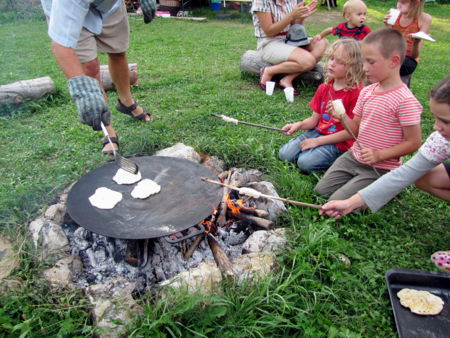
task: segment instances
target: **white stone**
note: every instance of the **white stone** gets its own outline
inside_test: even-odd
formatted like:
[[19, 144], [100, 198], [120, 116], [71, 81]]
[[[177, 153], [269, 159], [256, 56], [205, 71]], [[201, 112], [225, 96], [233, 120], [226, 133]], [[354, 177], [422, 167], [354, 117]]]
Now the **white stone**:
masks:
[[86, 295], [90, 303], [94, 306], [93, 313], [94, 322], [97, 327], [101, 329], [101, 337], [120, 337], [124, 326], [133, 316], [142, 310], [132, 297], [132, 293], [135, 287], [135, 283], [129, 281], [123, 277], [119, 277], [104, 284], [97, 284], [86, 288]]
[[271, 252], [279, 250], [284, 248], [286, 244], [286, 228], [279, 228], [267, 231], [264, 230], [256, 231], [252, 234], [249, 237], [244, 243], [242, 247], [242, 253], [250, 253]]
[[[222, 279], [222, 275], [215, 262], [208, 261], [204, 261], [194, 268], [180, 273], [176, 276], [160, 283], [160, 285], [163, 297], [166, 291], [170, 293], [170, 288], [185, 290], [191, 294], [196, 294], [213, 295], [219, 292], [218, 288]], [[169, 286], [169, 290], [164, 289]]]
[[39, 240], [38, 240], [41, 245], [42, 250], [41, 255], [41, 260], [50, 260], [54, 258], [60, 258], [66, 255], [69, 248], [69, 242], [65, 234], [60, 225], [54, 223], [50, 221], [45, 221], [39, 233]]
[[233, 262], [233, 268], [236, 273], [237, 283], [249, 282], [259, 280], [257, 279], [263, 278], [269, 275], [276, 265], [275, 254], [272, 252], [263, 252], [261, 253], [251, 253], [239, 256]]
[[51, 220], [57, 224], [62, 224], [66, 213], [66, 208], [65, 204], [61, 203], [57, 203], [59, 204], [50, 205], [52, 206], [48, 207], [44, 214], [44, 218]]
[[173, 146], [159, 151], [154, 154], [158, 156], [163, 156], [179, 158], [186, 159], [200, 164], [201, 158], [200, 156], [192, 147], [184, 145], [183, 143], [178, 143]]
[[38, 246], [38, 242], [40, 235], [39, 235], [42, 228], [45, 222], [45, 219], [41, 217], [38, 217], [38, 218], [31, 222], [30, 221], [29, 227], [32, 237], [35, 248], [39, 247]]
[[55, 288], [62, 288], [66, 287], [73, 288], [75, 287], [72, 281], [75, 274], [81, 270], [81, 262], [78, 256], [70, 255], [57, 261], [54, 267], [48, 269], [43, 272], [44, 277], [48, 280], [51, 286]]
[[[260, 198], [255, 201], [255, 208], [265, 210], [269, 212], [269, 219], [274, 222], [280, 215], [287, 212], [287, 209], [282, 201], [268, 198]], [[263, 194], [276, 197], [280, 197], [279, 196], [272, 183], [267, 181], [261, 181], [259, 182], [251, 182], [247, 184], [247, 186], [261, 192]]]
[[1, 236], [0, 237], [0, 281], [6, 277], [10, 274], [13, 269], [17, 267], [19, 263], [19, 259], [18, 254], [14, 252], [12, 243]]

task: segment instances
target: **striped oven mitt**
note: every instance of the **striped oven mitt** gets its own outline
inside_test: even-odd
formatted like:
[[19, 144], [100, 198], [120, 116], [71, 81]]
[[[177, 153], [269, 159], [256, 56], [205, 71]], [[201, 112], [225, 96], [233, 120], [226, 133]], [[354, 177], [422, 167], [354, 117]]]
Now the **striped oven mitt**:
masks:
[[81, 122], [90, 126], [95, 130], [101, 130], [100, 121], [103, 121], [105, 126], [110, 126], [110, 112], [108, 106], [105, 102], [103, 96], [96, 79], [86, 76], [78, 76], [71, 78], [68, 82], [69, 92], [77, 108], [79, 117]]
[[143, 12], [144, 16], [144, 22], [145, 24], [150, 23], [153, 19], [155, 15], [156, 7], [156, 0], [141, 0], [140, 2], [141, 8]]

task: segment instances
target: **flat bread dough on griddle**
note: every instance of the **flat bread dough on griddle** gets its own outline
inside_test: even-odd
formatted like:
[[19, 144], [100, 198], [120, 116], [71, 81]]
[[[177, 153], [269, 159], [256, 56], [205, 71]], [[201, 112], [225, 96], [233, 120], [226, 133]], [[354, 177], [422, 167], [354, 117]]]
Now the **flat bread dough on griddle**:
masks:
[[92, 205], [100, 209], [110, 209], [114, 208], [116, 204], [122, 200], [122, 193], [109, 189], [105, 187], [101, 187], [96, 189], [95, 193], [89, 197], [89, 200]]
[[161, 191], [161, 186], [154, 181], [149, 179], [144, 179], [138, 183], [133, 190], [132, 189], [131, 195], [133, 198], [144, 199], [152, 195], [157, 193]]
[[397, 295], [400, 300], [401, 305], [405, 307], [410, 308], [411, 312], [421, 315], [436, 315], [440, 313], [443, 309], [444, 302], [441, 298], [426, 291], [404, 288], [397, 293]]
[[139, 170], [137, 174], [133, 174], [124, 170], [120, 167], [117, 172], [113, 178], [114, 181], [118, 184], [128, 185], [133, 184], [141, 180], [142, 177], [140, 171], [139, 173]]

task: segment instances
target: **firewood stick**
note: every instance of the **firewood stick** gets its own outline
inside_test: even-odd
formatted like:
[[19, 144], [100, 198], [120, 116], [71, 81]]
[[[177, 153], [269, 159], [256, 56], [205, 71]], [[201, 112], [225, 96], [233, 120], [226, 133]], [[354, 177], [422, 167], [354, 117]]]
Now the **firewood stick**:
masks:
[[[266, 126], [259, 124], [241, 121], [236, 119], [232, 119], [232, 121], [237, 121], [234, 123], [237, 123], [251, 126], [265, 129], [272, 130], [280, 132], [284, 132], [284, 130], [282, 129]], [[221, 119], [227, 122], [230, 122], [225, 120], [224, 119], [223, 117], [228, 118], [225, 116], [212, 113], [210, 115]], [[229, 119], [231, 119], [230, 117]]]
[[185, 261], [189, 260], [189, 259], [197, 248], [202, 240], [203, 240], [204, 236], [203, 234], [196, 236], [195, 240], [194, 241], [185, 253], [183, 257]]
[[[278, 200], [289, 203], [293, 204], [312, 208], [321, 209], [322, 207], [321, 205], [313, 204], [302, 202], [292, 200], [285, 198], [278, 197], [264, 194], [263, 195], [262, 192], [260, 196], [265, 198]], [[234, 186], [224, 184], [224, 183], [219, 182], [211, 180], [205, 177], [202, 177], [201, 180], [210, 183], [219, 185], [226, 186], [230, 189], [239, 191], [239, 188]]]
[[211, 234], [207, 234], [208, 242], [210, 246], [212, 252], [217, 265], [219, 269], [226, 278], [230, 278], [235, 276], [234, 270], [233, 269], [232, 264], [228, 257], [224, 251], [220, 246], [216, 240]]
[[269, 215], [269, 213], [265, 210], [251, 208], [239, 207], [239, 211], [242, 213], [243, 213], [256, 216], [260, 218], [267, 218]]
[[268, 230], [272, 229], [274, 225], [274, 222], [267, 219], [247, 214], [242, 213], [238, 213], [236, 214], [229, 211], [228, 215], [230, 218], [234, 218], [260, 227], [265, 229]]
[[[222, 200], [220, 204], [220, 213], [217, 219], [217, 222], [220, 227], [224, 226], [226, 222], [226, 214], [227, 208], [228, 188], [224, 187]], [[228, 185], [231, 175], [231, 168], [228, 172], [228, 175], [225, 181]]]

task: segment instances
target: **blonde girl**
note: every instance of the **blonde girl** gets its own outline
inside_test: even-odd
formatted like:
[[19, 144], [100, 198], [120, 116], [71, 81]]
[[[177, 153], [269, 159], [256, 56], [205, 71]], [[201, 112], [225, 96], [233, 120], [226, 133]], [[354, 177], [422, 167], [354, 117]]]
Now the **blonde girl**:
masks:
[[318, 170], [325, 170], [342, 154], [350, 148], [354, 142], [338, 120], [333, 118], [329, 112], [327, 106], [332, 97], [333, 101], [341, 98], [348, 117], [353, 118], [353, 110], [361, 90], [364, 79], [363, 65], [359, 42], [352, 39], [341, 39], [336, 41], [327, 49], [326, 82], [320, 85], [309, 105], [313, 112], [309, 118], [292, 124], [286, 124], [283, 128], [285, 135], [291, 135], [300, 130], [308, 130], [299, 136], [292, 139], [280, 148], [279, 153], [280, 159], [296, 163], [303, 173], [308, 173]]
[[407, 46], [405, 59], [400, 70], [400, 75], [403, 77], [411, 75], [414, 71], [417, 65], [421, 48], [423, 44], [423, 40], [412, 38], [411, 34], [421, 31], [428, 34], [432, 21], [432, 17], [423, 11], [424, 4], [425, 0], [397, 0], [397, 9], [401, 12], [395, 23], [392, 25], [387, 24], [387, 20], [391, 17], [389, 13], [385, 16], [384, 21], [385, 25], [399, 30], [405, 38]]

